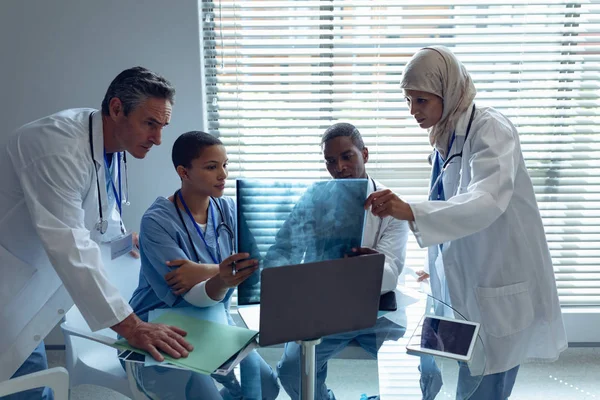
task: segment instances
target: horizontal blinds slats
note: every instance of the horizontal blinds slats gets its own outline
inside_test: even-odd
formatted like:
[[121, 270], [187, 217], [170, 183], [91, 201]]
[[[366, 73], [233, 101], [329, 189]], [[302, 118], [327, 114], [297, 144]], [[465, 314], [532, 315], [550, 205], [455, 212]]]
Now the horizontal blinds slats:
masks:
[[[494, 65], [490, 64], [490, 56], [488, 51], [480, 51], [462, 55], [461, 60], [466, 64], [473, 65], [475, 69], [480, 68], [499, 69], [498, 64], [506, 63], [508, 69], [522, 64], [515, 62], [515, 56], [519, 57], [520, 61], [529, 63], [529, 66], [523, 66], [524, 70], [531, 69], [541, 63], [560, 63], [560, 68], [555, 64], [555, 69], [565, 68], [567, 70], [576, 62], [596, 63], [600, 61], [600, 55], [587, 53], [584, 57], [565, 50], [563, 54], [526, 51], [516, 53], [513, 47], [494, 54]], [[261, 54], [254, 54], [241, 65], [251, 66], [260, 65], [264, 71], [264, 66], [275, 67], [283, 64], [292, 66], [301, 65], [322, 65], [333, 64], [332, 60], [327, 61], [318, 59], [324, 52], [316, 54], [311, 57], [301, 54], [294, 54], [294, 57], [283, 57], [279, 54], [265, 51], [263, 58]], [[376, 52], [355, 57], [351, 55], [337, 54], [335, 58], [335, 65], [367, 65], [373, 68], [372, 64], [404, 65], [417, 48], [406, 54], [394, 54], [389, 56]], [[227, 59], [231, 64], [230, 68], [237, 68], [235, 57], [226, 56], [207, 47], [204, 51], [205, 56], [212, 57], [206, 60], [207, 66], [207, 77], [211, 77], [214, 71], [211, 66], [224, 64]]]
[[[251, 125], [260, 126], [271, 126], [278, 127], [277, 123], [278, 119], [282, 119], [295, 120], [284, 126], [296, 126], [300, 120], [306, 121], [307, 125], [315, 124], [319, 124], [320, 120], [315, 120], [316, 117], [327, 117], [335, 119], [350, 118], [355, 118], [359, 120], [366, 119], [385, 119], [392, 120], [398, 116], [397, 109], [365, 111], [361, 110], [357, 107], [349, 107], [343, 111], [339, 111], [335, 112], [327, 110], [321, 111], [321, 109], [312, 111], [308, 114], [304, 110], [272, 111], [277, 113], [277, 119], [272, 119], [266, 120], [264, 116], [253, 110], [245, 110], [231, 111], [225, 110], [219, 111], [219, 117], [222, 118], [252, 120]], [[586, 109], [582, 108], [574, 109], [548, 109], [544, 110], [546, 115], [544, 118], [537, 118], [537, 120], [524, 120], [524, 117], [531, 117], [536, 118], [541, 110], [537, 109], [522, 109], [517, 112], [512, 113], [508, 112], [504, 114], [509, 117], [515, 116], [513, 123], [527, 123], [539, 125], [566, 125], [570, 122], [563, 119], [570, 116], [577, 117], [590, 117], [580, 119], [579, 124], [583, 123], [592, 125], [597, 123], [600, 119], [594, 109]], [[356, 109], [362, 112], [360, 118], [356, 118], [355, 110]]]
[[[534, 70], [527, 73], [498, 73], [484, 74], [475, 72], [471, 74], [473, 78], [481, 82], [492, 81], [515, 81], [517, 78], [520, 82], [533, 80], [538, 81], [542, 78], [548, 81], [552, 80], [569, 81], [599, 79], [600, 63], [595, 66], [590, 64], [585, 73], [565, 70], [547, 71]], [[382, 74], [383, 72], [398, 73], [398, 67], [379, 68], [375, 71], [366, 69], [356, 70], [336, 71], [332, 69], [326, 74], [327, 68], [321, 67], [314, 72], [322, 73], [321, 80], [330, 84], [342, 81], [362, 83], [370, 76], [374, 85], [377, 89], [380, 83], [392, 82], [397, 84], [397, 76], [376, 75], [373, 73]], [[257, 74], [246, 77], [235, 75], [244, 73], [244, 71], [230, 71], [226, 74], [222, 73], [221, 77], [209, 79], [207, 84], [221, 83], [225, 84], [230, 83], [245, 84], [273, 82], [267, 78], [271, 76], [263, 69], [263, 74]], [[314, 82], [314, 76], [306, 76], [301, 68], [296, 71], [287, 71], [285, 76], [278, 84], [282, 84]], [[274, 69], [271, 73], [284, 73], [285, 69]], [[546, 73], [543, 77], [539, 75], [540, 71]]]
[[[540, 42], [548, 41], [553, 42], [562, 40], [554, 35], [561, 34], [565, 36], [562, 41], [570, 43], [579, 43], [587, 40], [593, 43], [593, 38], [579, 37], [573, 37], [569, 35], [598, 33], [600, 29], [597, 24], [578, 24], [578, 26], [562, 28], [558, 25], [554, 27], [528, 27], [512, 29], [508, 36], [505, 28], [501, 27], [484, 29], [470, 28], [463, 28], [460, 37], [472, 35], [494, 35], [499, 37], [495, 39], [508, 37], [514, 39], [522, 38], [522, 35], [546, 35], [535, 38]], [[289, 37], [298, 37], [298, 31], [292, 30], [282, 30], [278, 31], [266, 30], [251, 30], [240, 39], [235, 31], [225, 31], [219, 37], [215, 38], [212, 33], [205, 33], [205, 44], [214, 45], [222, 38], [239, 46], [246, 44], [250, 46], [256, 46], [256, 39], [269, 43], [280, 44], [284, 46], [290, 46]], [[369, 39], [369, 37], [384, 37], [390, 35], [390, 30], [366, 29], [352, 31], [348, 36], [354, 38], [361, 39], [361, 44], [367, 44], [378, 39]], [[413, 36], [422, 37], [429, 35], [430, 29], [409, 29], [403, 28], [401, 37], [409, 37]], [[318, 39], [324, 35], [323, 29], [311, 29], [300, 32], [305, 39]], [[334, 30], [327, 33], [339, 37], [347, 37], [343, 29]], [[441, 35], [456, 34], [455, 29], [440, 29], [437, 33]], [[378, 45], [402, 43], [402, 42], [387, 41], [383, 42], [378, 41]], [[331, 42], [333, 45], [344, 44], [336, 39]], [[321, 40], [309, 43], [321, 44]], [[295, 45], [304, 43], [295, 41]]]
[[[448, 21], [452, 21], [457, 17], [475, 17], [498, 16], [509, 13], [520, 18], [538, 15], [565, 15], [565, 9], [561, 7], [552, 7], [545, 9], [526, 7], [517, 7], [509, 9], [490, 9], [468, 8], [462, 9], [458, 8], [454, 9], [449, 7], [435, 10], [413, 10], [396, 7], [385, 10], [378, 10], [375, 8], [365, 11], [345, 10], [338, 10], [331, 12], [317, 8], [307, 8], [294, 8], [293, 14], [288, 17], [299, 18], [313, 18], [317, 17], [324, 18], [343, 18], [370, 17], [379, 18], [384, 11], [387, 17], [401, 17], [406, 14], [410, 14], [415, 17], [426, 17], [425, 24], [430, 25], [432, 22], [427, 20], [432, 17], [442, 17]], [[238, 22], [243, 19], [261, 18], [266, 20], [275, 19], [282, 19], [281, 11], [277, 10], [271, 11], [250, 11], [242, 9], [223, 9], [216, 12], [215, 18], [226, 18]], [[593, 6], [588, 6], [584, 8], [577, 8], [572, 10], [573, 14], [577, 15], [583, 12], [588, 12], [597, 11], [597, 7]], [[327, 25], [327, 20], [324, 19], [322, 25]], [[513, 24], [518, 20], [515, 17]]]
[[[451, 6], [491, 6], [495, 5], [502, 6], [538, 6], [567, 5], [573, 7], [594, 3], [592, 0], [576, 0], [572, 1], [558, 0], [515, 0], [511, 1], [501, 0], [487, 0], [483, 2], [476, 0], [441, 0], [436, 1], [428, 1], [428, 7]], [[317, 8], [335, 4], [321, 1], [294, 1], [293, 4], [288, 1], [267, 1], [235, 2], [230, 1], [224, 2], [216, 3], [219, 8], [226, 9], [232, 8], [239, 9], [246, 9], [259, 8], [263, 9], [272, 8], [294, 8], [315, 7]], [[365, 0], [361, 1], [345, 1], [336, 5], [343, 4], [344, 7], [384, 8], [397, 7], [415, 7], [414, 1], [410, 0], [398, 1], [378, 1], [375, 6], [370, 0]]]
[[[242, 124], [238, 122], [225, 120], [227, 113], [219, 114], [221, 119], [219, 123], [209, 122], [209, 127], [216, 130], [220, 127], [225, 129], [229, 128], [233, 131], [239, 131], [243, 128], [263, 128], [276, 129], [281, 128], [283, 129], [310, 128], [316, 129], [327, 128], [322, 124], [325, 119], [321, 120], [308, 119], [312, 117], [297, 116], [290, 113], [284, 113], [287, 118], [298, 118], [298, 120], [283, 120], [284, 116], [282, 114], [279, 124], [277, 120], [249, 119]], [[598, 123], [596, 118], [578, 118], [574, 117], [571, 121], [559, 118], [551, 119], [550, 118], [533, 120], [526, 120], [517, 117], [512, 118], [514, 125], [525, 122], [529, 125], [535, 125], [547, 127], [547, 131], [560, 133], [556, 130], [560, 127], [566, 129], [560, 132], [571, 132], [573, 127], [578, 125], [587, 127], [587, 131], [591, 132]], [[363, 122], [362, 118], [357, 118], [357, 113], [348, 112], [330, 113], [328, 114], [322, 113], [328, 120], [333, 121], [341, 119], [351, 119], [359, 123]], [[394, 126], [393, 121], [389, 121], [379, 124], [384, 127], [389, 126]], [[409, 125], [406, 122], [399, 126]], [[367, 121], [366, 125], [376, 125], [371, 124]], [[290, 134], [289, 130], [286, 134]]]
[[[600, 89], [600, 84], [593, 81], [600, 78], [600, 73], [574, 74], [563, 74], [556, 72], [544, 77], [544, 80], [540, 80], [540, 76], [524, 75], [521, 80], [519, 76], [501, 75], [478, 76], [474, 74], [473, 78], [481, 82], [482, 90], [495, 88], [500, 83], [506, 84], [505, 89], [521, 90], [528, 89], [581, 89], [585, 88], [592, 89]], [[366, 87], [360, 87], [361, 84], [371, 85], [375, 90], [382, 91], [397, 92], [398, 83], [397, 78], [362, 74], [345, 74], [321, 78], [317, 83], [313, 77], [291, 75], [286, 77], [275, 85], [280, 86], [303, 85], [300, 87], [292, 87], [289, 91], [298, 90], [306, 91], [306, 85], [314, 86], [313, 90], [337, 90], [336, 85], [352, 85], [343, 90], [351, 90], [356, 88], [366, 90]], [[271, 88], [276, 89], [268, 76], [256, 76], [251, 78], [241, 79], [234, 76], [226, 76], [220, 79], [210, 79], [208, 84], [218, 84], [229, 85], [238, 90], [240, 86], [247, 86], [246, 90], [255, 91], [263, 85], [271, 84]], [[280, 90], [285, 88], [281, 86]]]
[[[535, 104], [530, 99], [516, 99], [512, 102], [508, 100], [501, 101], [497, 101], [498, 107], [502, 106], [510, 112], [504, 113], [509, 117], [511, 113], [509, 107], [513, 109], [512, 115], [523, 115], [520, 110], [527, 109], [531, 109], [538, 110], [544, 108], [552, 110], [560, 109], [555, 112], [561, 116], [562, 109], [571, 108], [570, 112], [575, 115], [584, 115], [582, 109], [589, 108], [593, 111], [597, 108], [600, 103], [598, 100], [575, 101], [571, 100], [561, 101], [546, 100], [536, 99]], [[224, 116], [226, 111], [237, 112], [239, 116], [243, 116], [243, 113], [250, 113], [256, 110], [262, 110], [264, 105], [271, 110], [287, 110], [295, 112], [303, 112], [312, 111], [317, 112], [324, 107], [318, 102], [292, 102], [248, 101], [238, 107], [233, 104], [224, 102], [221, 108], [220, 115]], [[329, 102], [334, 105], [342, 106], [347, 109], [365, 110], [364, 103], [349, 100], [344, 102]], [[382, 102], [376, 106], [381, 110], [389, 109], [394, 111], [399, 110], [406, 109], [404, 105], [392, 102]], [[250, 117], [260, 118], [260, 115], [256, 116], [247, 116]], [[589, 115], [596, 117], [595, 112]]]
[[[371, 17], [375, 19], [384, 17], [446, 17], [450, 19], [467, 16], [478, 16], [483, 17], [509, 14], [514, 17], [536, 15], [568, 15], [594, 12], [598, 10], [600, 6], [592, 3], [575, 1], [571, 2], [564, 1], [551, 4], [547, 2], [543, 5], [520, 2], [497, 7], [487, 6], [487, 2], [482, 2], [478, 4], [463, 5], [448, 1], [437, 6], [430, 4], [424, 7], [419, 7], [412, 4], [391, 4], [387, 6], [377, 3], [364, 6], [349, 3], [335, 2], [291, 3], [287, 6], [277, 8], [276, 3], [271, 3], [272, 7], [267, 7], [257, 10], [251, 7], [253, 2], [234, 2], [222, 1], [221, 6], [211, 7], [207, 11], [215, 13], [214, 18], [229, 19], [255, 18], [268, 19], [297, 18], [331, 17], [364, 18]], [[283, 16], [280, 8], [287, 9], [287, 15]]]
[[[244, 150], [244, 154], [272, 154], [295, 153], [299, 151], [313, 153], [317, 148], [315, 142], [321, 138], [315, 137], [303, 137], [294, 142], [294, 149], [284, 148], [267, 149], [266, 146], [276, 146], [290, 141], [289, 137], [281, 136], [271, 137], [251, 136], [252, 132], [247, 132], [245, 136], [237, 139], [233, 138], [222, 138], [224, 145], [243, 145], [249, 147]], [[600, 143], [595, 142], [593, 136], [588, 137], [582, 136], [567, 136], [548, 139], [549, 135], [539, 135], [542, 137], [520, 142], [523, 149], [527, 150], [572, 152], [578, 150], [585, 153], [580, 155], [590, 159], [585, 152], [593, 149], [600, 149]], [[407, 134], [388, 137], [373, 137], [369, 135], [362, 136], [366, 140], [371, 139], [371, 147], [377, 150], [378, 154], [384, 154], [389, 153], [395, 160], [403, 151], [402, 147], [409, 145], [419, 146], [419, 150], [427, 151], [428, 147], [422, 143], [422, 138]], [[596, 174], [596, 171], [578, 170], [576, 174]], [[558, 151], [553, 145], [559, 143], [564, 146]], [[310, 154], [316, 159], [321, 159], [320, 154]], [[555, 144], [548, 144], [545, 140], [555, 140]], [[529, 169], [534, 168], [535, 164], [530, 164]], [[573, 174], [573, 171], [564, 171], [568, 174]], [[302, 150], [299, 145], [307, 145]], [[381, 145], [385, 145], [385, 148], [377, 148]], [[531, 170], [530, 175], [535, 176]], [[575, 142], [578, 138], [581, 141]]]
[[[223, 58], [261, 56], [277, 56], [283, 53], [295, 56], [301, 56], [324, 57], [321, 63], [329, 62], [325, 57], [349, 57], [357, 50], [366, 56], [390, 56], [408, 54], [413, 54], [422, 46], [391, 48], [393, 47], [382, 47], [374, 43], [372, 47], [355, 47], [360, 46], [359, 40], [357, 43], [348, 43], [347, 47], [335, 48], [322, 48], [317, 45], [302, 47], [294, 47], [290, 44], [289, 48], [282, 48], [281, 53], [277, 53], [278, 49], [257, 47], [253, 48], [234, 47], [225, 49], [221, 52]], [[493, 50], [503, 54], [497, 56], [499, 61], [507, 62], [515, 58], [510, 58], [510, 53], [517, 55], [524, 53], [532, 54], [539, 53], [570, 53], [578, 57], [598, 49], [596, 42], [591, 42], [588, 46], [581, 44], [570, 46], [565, 44], [561, 45], [559, 39], [552, 43], [544, 45], [536, 44], [523, 43], [524, 37], [519, 41], [514, 41], [513, 46], [507, 46], [489, 39], [473, 45], [462, 51], [456, 51], [457, 55], [466, 54], [490, 55], [495, 54]], [[448, 46], [465, 44], [463, 40], [448, 40], [433, 38], [426, 41], [430, 45], [443, 45]], [[406, 41], [407, 45], [416, 43], [418, 41], [414, 38]], [[598, 60], [600, 57], [591, 56], [593, 60]], [[563, 57], [564, 61], [569, 62], [569, 57]], [[514, 51], [518, 45], [518, 52]], [[211, 55], [210, 51], [206, 54]]]
[[[326, 92], [335, 91], [341, 93], [353, 93], [358, 96], [363, 93], [383, 92], [398, 93], [399, 82], [392, 84], [379, 83], [371, 86], [366, 78], [360, 78], [356, 80], [362, 83], [350, 83], [347, 79], [343, 82], [339, 83], [335, 83], [331, 80], [319, 78], [311, 83], [299, 84], [291, 84], [285, 83], [277, 84], [259, 84], [245, 85], [240, 81], [222, 85], [222, 91], [227, 92], [263, 92], [286, 93], [308, 92], [312, 93], [322, 91], [322, 102], [327, 100]], [[501, 86], [507, 96], [513, 95], [514, 98], [527, 97], [526, 93], [516, 94], [519, 91], [548, 89], [568, 91], [571, 90], [596, 90], [600, 89], [600, 83], [592, 80], [588, 80], [584, 82], [570, 82], [566, 77], [564, 81], [558, 81], [518, 82], [514, 81], [508, 82], [489, 83], [484, 81], [479, 86], [481, 91], [492, 90]], [[567, 97], [569, 93], [556, 93], [555, 97]], [[511, 90], [516, 93], [508, 93], [507, 90]]]
[[[556, 63], [539, 63], [528, 65], [510, 64], [487, 64], [477, 65], [470, 70], [471, 74], [479, 79], [502, 77], [506, 76], [514, 79], [514, 74], [518, 72], [523, 79], [531, 78], [533, 74], [541, 72], [548, 73], [553, 73], [553, 77], [560, 73], [559, 79], [565, 79], [565, 75], [570, 78], [585, 77], [593, 77], [595, 72], [600, 71], [600, 63], [593, 64], [589, 63], [585, 66], [573, 64], [563, 64], [557, 69]], [[270, 76], [274, 74], [299, 75], [306, 75], [306, 69], [302, 67], [273, 67], [269, 68], [246, 66], [221, 67], [221, 64], [216, 63], [213, 68], [208, 67], [208, 72], [218, 74], [224, 77], [239, 74], [238, 79], [242, 79], [248, 74], [259, 76]], [[340, 74], [374, 74], [373, 66], [366, 65], [345, 65], [337, 62], [333, 65], [316, 65], [313, 58], [312, 74], [330, 75], [334, 76]], [[399, 73], [398, 65], [384, 66], [378, 66], [376, 71], [379, 75], [384, 72], [389, 73]], [[218, 81], [213, 78], [207, 82], [213, 83]], [[482, 74], [492, 72], [493, 74]]]
[[[596, 43], [597, 38], [593, 37], [563, 35], [559, 36], [539, 36], [529, 37], [527, 43], [523, 44], [523, 34], [487, 35], [482, 36], [473, 36], [468, 38], [473, 45], [494, 44], [506, 46], [507, 51], [511, 44], [516, 44], [524, 50], [531, 49], [538, 51], [565, 51], [565, 47], [558, 46], [568, 45], [575, 53], [587, 51], [586, 43]], [[351, 50], [362, 50], [370, 52], [378, 52], [392, 54], [404, 51], [409, 51], [410, 47], [396, 47], [400, 46], [411, 46], [415, 40], [414, 34], [422, 39], [423, 35], [404, 30], [401, 38], [362, 37], [351, 34], [346, 35], [342, 32], [331, 32], [332, 38], [329, 44], [331, 53], [338, 53]], [[259, 38], [259, 43], [256, 38], [241, 39], [237, 38], [231, 45], [236, 47], [231, 52], [252, 53], [252, 48], [256, 46], [258, 54], [271, 50], [270, 47], [274, 47], [278, 50], [288, 48], [302, 52], [304, 46], [307, 51], [317, 48], [321, 53], [328, 51], [318, 46], [324, 44], [321, 38], [309, 39], [295, 37], [294, 42], [290, 43], [289, 38], [275, 39]], [[429, 40], [432, 45], [450, 45], [463, 44], [466, 38], [465, 34], [452, 38], [433, 38]], [[213, 46], [221, 41], [217, 40], [205, 40], [207, 46]], [[241, 51], [236, 48], [250, 49]], [[372, 46], [378, 46], [375, 50]], [[335, 46], [339, 46], [337, 51]]]
[[[207, 101], [208, 130], [221, 138], [228, 150], [230, 177], [265, 178], [328, 179], [319, 146], [320, 134], [333, 123], [342, 120], [356, 124], [370, 150], [369, 173], [409, 201], [423, 201], [427, 198], [430, 168], [425, 159], [431, 151], [426, 132], [417, 128], [407, 109], [399, 83], [404, 65], [419, 48], [436, 44], [448, 45], [471, 72], [478, 91], [476, 102], [479, 107], [492, 106], [508, 116], [519, 130], [522, 148], [538, 200], [555, 269], [562, 306], [600, 305], [600, 42], [600, 2], [552, 0], [507, 1], [493, 0], [434, 0], [421, 7], [413, 1], [259, 1], [202, 1], [202, 33]], [[414, 269], [423, 268], [424, 251], [410, 238], [406, 263]], [[231, 179], [225, 194], [234, 195]]]
[[[244, 20], [240, 21], [236, 19], [223, 20], [219, 25], [212, 23], [213, 13], [208, 13], [204, 25], [205, 30], [218, 27], [223, 29], [223, 37], [234, 28], [259, 29], [273, 29], [278, 28], [277, 33], [283, 28], [287, 30], [298, 29], [307, 30], [325, 25], [322, 19], [299, 19], [281, 18], [277, 20], [270, 19]], [[332, 29], [342, 29], [370, 27], [374, 26], [379, 28], [396, 29], [400, 26], [407, 28], [426, 26], [431, 25], [431, 18], [421, 18], [417, 17], [405, 18], [389, 16], [385, 19], [378, 20], [375, 24], [372, 20], [359, 19], [351, 20], [346, 19], [340, 20], [330, 19], [326, 25]], [[535, 25], [556, 26], [560, 29], [566, 29], [565, 23], [594, 28], [600, 19], [597, 15], [573, 14], [568, 17], [561, 15], [556, 16], [545, 14], [541, 15], [530, 14], [526, 15], [528, 28], [533, 29]], [[519, 26], [518, 18], [523, 19], [524, 15], [517, 18], [499, 15], [486, 17], [486, 26], [495, 27], [499, 25], [504, 26]], [[464, 16], [459, 19], [454, 18], [450, 20], [455, 27], [470, 27], [481, 22], [481, 18]], [[205, 31], [212, 36], [214, 31]]]

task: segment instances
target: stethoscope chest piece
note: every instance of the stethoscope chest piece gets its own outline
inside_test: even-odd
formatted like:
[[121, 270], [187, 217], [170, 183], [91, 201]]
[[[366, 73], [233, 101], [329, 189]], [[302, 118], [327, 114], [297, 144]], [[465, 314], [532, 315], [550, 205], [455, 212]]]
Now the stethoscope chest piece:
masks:
[[102, 219], [96, 223], [96, 230], [97, 230], [102, 234], [106, 233], [106, 232], [108, 228], [108, 221], [104, 219]]

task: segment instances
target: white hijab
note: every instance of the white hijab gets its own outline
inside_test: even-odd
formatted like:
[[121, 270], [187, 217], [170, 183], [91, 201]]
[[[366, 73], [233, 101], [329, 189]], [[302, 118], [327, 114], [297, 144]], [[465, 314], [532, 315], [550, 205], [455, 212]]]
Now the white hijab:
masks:
[[450, 139], [458, 120], [464, 112], [468, 110], [476, 94], [476, 90], [469, 74], [465, 68], [449, 49], [443, 46], [431, 46], [420, 50], [415, 53], [404, 69], [401, 85], [401, 89], [429, 92], [443, 99], [443, 113], [439, 122], [428, 130], [430, 142], [440, 153], [446, 159]]

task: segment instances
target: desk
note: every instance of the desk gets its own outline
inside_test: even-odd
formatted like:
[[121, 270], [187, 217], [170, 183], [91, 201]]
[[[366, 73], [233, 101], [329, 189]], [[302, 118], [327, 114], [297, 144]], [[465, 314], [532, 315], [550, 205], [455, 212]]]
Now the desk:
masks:
[[[406, 354], [406, 345], [411, 336], [424, 314], [434, 314], [436, 309], [438, 313], [461, 319], [449, 306], [437, 301], [423, 293], [409, 290], [403, 290], [404, 295], [397, 296], [398, 311], [386, 315], [395, 321], [400, 321], [407, 331], [403, 337], [393, 340], [389, 337], [376, 337], [384, 343], [379, 349], [376, 359], [346, 360], [336, 360], [330, 363], [329, 374], [333, 378], [327, 381], [328, 388], [337, 394], [338, 399], [359, 399], [362, 392], [370, 396], [379, 394], [381, 400], [421, 400], [423, 396], [421, 386], [422, 382], [427, 393], [431, 395], [430, 399], [455, 399], [458, 384], [459, 364], [453, 360], [437, 357], [424, 359], [425, 370], [421, 373], [419, 369], [422, 358]], [[250, 329], [259, 330], [259, 306], [240, 306], [240, 315]], [[474, 369], [482, 369], [485, 364], [485, 353], [479, 337], [475, 347], [472, 364]], [[461, 386], [463, 393], [463, 399], [468, 399], [480, 384], [482, 376], [477, 374]], [[352, 373], [346, 378], [334, 369], [341, 365], [346, 374]], [[369, 377], [378, 376], [378, 382], [370, 382]], [[353, 370], [354, 364], [358, 367]]]

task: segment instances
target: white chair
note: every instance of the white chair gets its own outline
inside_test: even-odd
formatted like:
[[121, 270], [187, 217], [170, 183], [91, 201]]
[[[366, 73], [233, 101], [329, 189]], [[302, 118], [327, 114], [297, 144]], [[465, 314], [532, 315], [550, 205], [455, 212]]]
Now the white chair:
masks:
[[69, 375], [66, 369], [62, 367], [53, 368], [25, 375], [2, 382], [0, 382], [0, 397], [6, 396], [32, 389], [45, 386], [53, 390], [55, 400], [68, 400], [69, 396]]
[[[130, 398], [142, 398], [136, 388], [135, 382], [129, 380], [117, 357], [117, 350], [97, 342], [78, 336], [79, 332], [92, 332], [78, 309], [75, 305], [65, 316], [65, 320], [61, 325], [65, 340], [66, 354], [66, 364], [70, 377], [70, 389], [83, 384], [90, 384], [110, 388]], [[117, 287], [124, 299], [128, 301], [138, 284], [140, 265], [140, 260], [127, 255], [111, 261], [103, 251], [103, 258], [105, 262], [105, 269], [111, 282]], [[117, 334], [109, 328], [96, 332], [96, 333], [112, 339], [117, 339]]]

